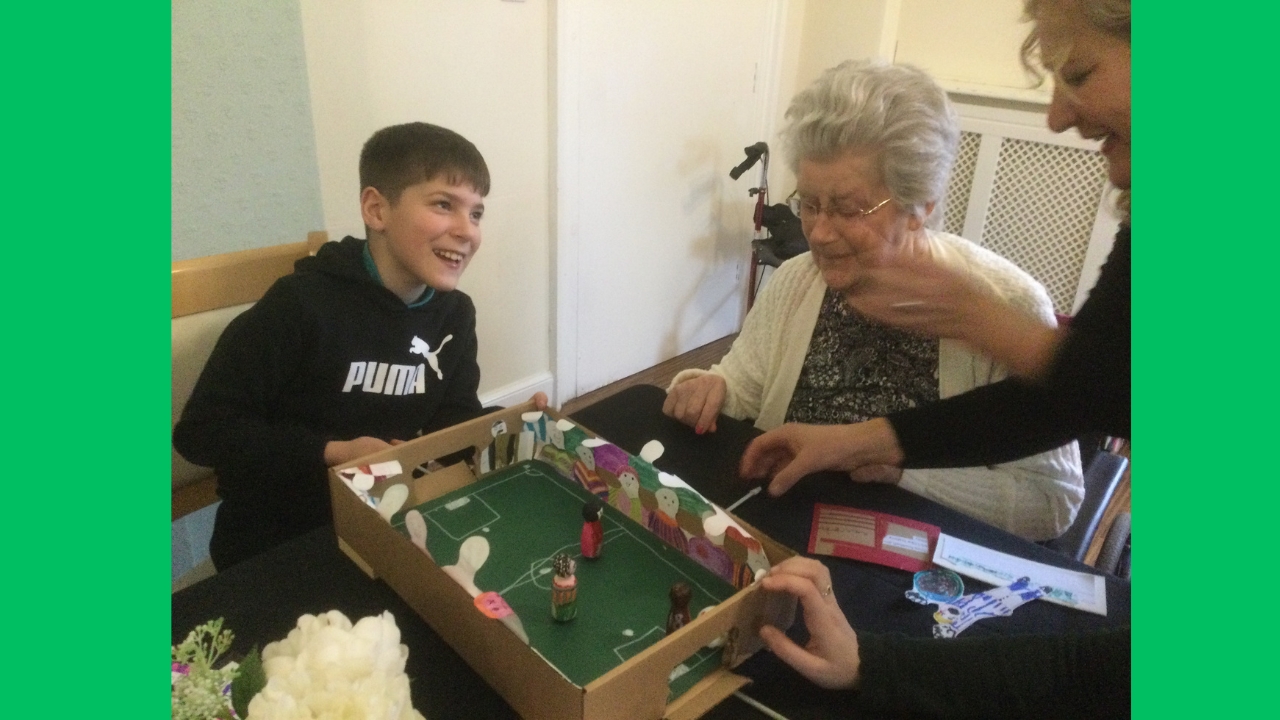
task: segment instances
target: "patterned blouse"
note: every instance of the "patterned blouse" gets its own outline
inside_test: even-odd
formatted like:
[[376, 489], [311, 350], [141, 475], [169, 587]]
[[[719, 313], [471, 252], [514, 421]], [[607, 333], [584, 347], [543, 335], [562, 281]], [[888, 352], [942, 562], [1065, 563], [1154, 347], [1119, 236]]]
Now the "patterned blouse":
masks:
[[938, 401], [939, 344], [936, 339], [923, 337], [873, 322], [848, 307], [834, 290], [827, 289], [812, 337], [786, 416], [786, 421], [816, 424], [848, 424], [886, 415], [891, 412]]

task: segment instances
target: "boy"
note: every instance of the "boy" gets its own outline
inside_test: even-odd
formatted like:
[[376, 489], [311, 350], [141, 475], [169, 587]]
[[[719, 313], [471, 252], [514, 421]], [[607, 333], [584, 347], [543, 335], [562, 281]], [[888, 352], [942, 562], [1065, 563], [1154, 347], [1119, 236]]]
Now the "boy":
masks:
[[[481, 414], [474, 304], [455, 285], [481, 243], [480, 223], [491, 182], [487, 165], [475, 146], [455, 132], [421, 122], [380, 129], [366, 143], [360, 156], [361, 210], [368, 241], [347, 237], [296, 263], [295, 272], [277, 281], [258, 303], [231, 322], [218, 342], [174, 433], [174, 445], [187, 460], [215, 468], [221, 500], [209, 550], [220, 570], [331, 520], [326, 469], [385, 448], [391, 443], [438, 430]], [[545, 407], [545, 395], [534, 398]]]

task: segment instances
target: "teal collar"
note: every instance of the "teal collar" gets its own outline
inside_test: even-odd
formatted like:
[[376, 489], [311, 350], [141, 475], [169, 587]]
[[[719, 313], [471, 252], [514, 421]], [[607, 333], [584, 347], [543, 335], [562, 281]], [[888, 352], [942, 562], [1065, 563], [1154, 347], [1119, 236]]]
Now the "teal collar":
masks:
[[[365, 268], [373, 279], [380, 285], [385, 286], [370, 252], [367, 240], [362, 249], [362, 257]], [[406, 306], [410, 309], [420, 307], [426, 304], [434, 297], [435, 289], [428, 286], [420, 297]]]

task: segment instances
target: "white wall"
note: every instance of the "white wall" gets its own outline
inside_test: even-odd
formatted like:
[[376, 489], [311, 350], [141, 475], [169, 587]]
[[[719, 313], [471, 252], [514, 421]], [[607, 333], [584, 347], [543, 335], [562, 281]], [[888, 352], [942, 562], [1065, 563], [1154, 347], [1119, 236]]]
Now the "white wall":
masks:
[[586, 392], [737, 331], [744, 311], [745, 269], [750, 253], [752, 199], [747, 195], [756, 173], [733, 182], [727, 172], [743, 159], [742, 148], [768, 136], [774, 89], [776, 37], [781, 7], [773, 0], [650, 0], [644, 3], [567, 0], [557, 3], [558, 163], [558, 377], [561, 400]]
[[[1030, 82], [1021, 65], [1018, 52], [1028, 27], [1020, 21], [1022, 0], [789, 0], [783, 35], [776, 126], [781, 127], [785, 110], [792, 96], [813, 81], [822, 71], [847, 59], [866, 59], [877, 57], [899, 63], [916, 65], [931, 73], [957, 100], [973, 104], [1043, 113], [1050, 85], [1029, 89]], [[780, 154], [771, 171], [770, 179], [776, 200], [782, 199], [794, 186], [794, 179]]]
[[807, 0], [805, 8], [800, 60], [796, 79], [797, 89], [802, 89], [814, 80], [823, 70], [849, 59], [864, 59], [878, 56], [886, 60], [892, 59], [895, 3], [882, 0]]
[[812, 82], [826, 69], [846, 60], [879, 57], [887, 60], [893, 57], [900, 0], [788, 0], [780, 30], [781, 49], [778, 56], [778, 88], [772, 122], [775, 133], [770, 140], [771, 148], [779, 149], [770, 168], [771, 203], [781, 202], [794, 188], [794, 178], [777, 143], [776, 131], [785, 123], [785, 112], [793, 96]]
[[984, 94], [1028, 101], [1048, 101], [1048, 85], [1035, 90], [1019, 61], [1020, 47], [1029, 27], [1020, 22], [1022, 0], [901, 0], [902, 7], [895, 61], [915, 65], [933, 74], [947, 90]]
[[550, 128], [548, 72], [548, 6], [546, 0], [527, 0], [521, 3], [479, 0], [301, 0], [325, 226], [332, 237], [364, 236], [358, 205], [358, 154], [365, 140], [380, 127], [410, 121], [425, 121], [451, 128], [474, 142], [486, 158], [493, 180], [483, 223], [483, 245], [460, 283], [477, 305], [482, 398], [518, 397], [536, 389], [550, 390]]

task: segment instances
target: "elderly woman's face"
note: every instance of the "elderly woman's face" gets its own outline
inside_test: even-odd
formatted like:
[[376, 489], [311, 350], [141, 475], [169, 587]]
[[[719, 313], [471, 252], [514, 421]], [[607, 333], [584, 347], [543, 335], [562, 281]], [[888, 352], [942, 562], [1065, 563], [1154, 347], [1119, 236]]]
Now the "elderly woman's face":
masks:
[[1037, 21], [1045, 57], [1054, 68], [1054, 92], [1048, 115], [1049, 127], [1057, 133], [1075, 126], [1082, 137], [1102, 140], [1102, 154], [1107, 158], [1110, 181], [1120, 189], [1131, 187], [1130, 151], [1130, 44], [1123, 39], [1105, 33], [1090, 25], [1075, 3], [1067, 3], [1062, 6], [1044, 11]]
[[851, 150], [829, 160], [801, 160], [797, 174], [797, 193], [802, 201], [821, 209], [817, 212], [802, 213], [802, 226], [814, 260], [828, 286], [840, 292], [855, 291], [869, 269], [882, 265], [907, 248], [911, 233], [921, 228], [922, 222], [905, 211], [895, 202], [890, 201], [875, 211], [863, 216], [857, 214], [875, 207], [890, 196], [880, 177], [876, 153]]

